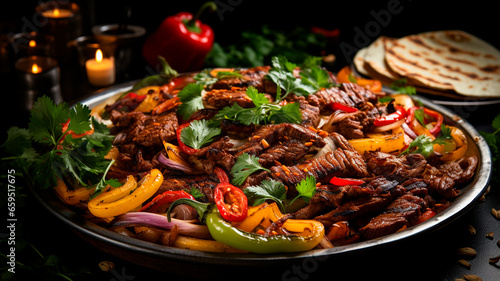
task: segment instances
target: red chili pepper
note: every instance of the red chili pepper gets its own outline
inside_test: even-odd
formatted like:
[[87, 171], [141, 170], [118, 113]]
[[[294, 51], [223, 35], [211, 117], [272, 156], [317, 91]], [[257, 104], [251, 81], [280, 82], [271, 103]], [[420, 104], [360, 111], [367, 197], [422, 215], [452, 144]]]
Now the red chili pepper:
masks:
[[363, 182], [365, 181], [359, 179], [343, 178], [339, 178], [334, 176], [330, 181], [330, 183], [337, 186], [356, 185], [360, 185], [366, 182]]
[[173, 16], [167, 17], [161, 24], [156, 31], [149, 36], [144, 43], [142, 51], [145, 59], [152, 67], [158, 65], [158, 56], [164, 57], [171, 67], [179, 72], [184, 72], [202, 69], [205, 58], [213, 46], [214, 36], [213, 30], [210, 26], [201, 23], [198, 19], [202, 12], [208, 8], [215, 10], [217, 5], [213, 2], [208, 2], [203, 5], [195, 16], [187, 12], [181, 12]]
[[424, 113], [432, 117], [436, 120], [436, 125], [431, 129], [429, 129], [429, 132], [434, 135], [436, 135], [441, 131], [441, 127], [444, 118], [443, 115], [435, 111], [425, 108], [424, 109]]
[[402, 119], [406, 117], [407, 113], [405, 109], [401, 106], [395, 105], [396, 110], [395, 112], [379, 118], [375, 119], [373, 125], [379, 127], [377, 126], [382, 126], [386, 125], [391, 124]]
[[339, 110], [341, 110], [350, 113], [358, 111], [358, 109], [356, 108], [345, 105], [342, 104], [337, 102], [334, 102], [330, 104], [330, 106], [334, 111]]
[[427, 211], [422, 214], [421, 215], [418, 221], [417, 220], [417, 224], [421, 223], [431, 218], [437, 214], [433, 211], [429, 209]]
[[147, 204], [142, 207], [139, 211], [141, 211], [156, 212], [158, 208], [159, 208], [164, 205], [164, 204], [173, 202], [178, 199], [185, 198], [186, 198], [194, 200], [196, 199], [190, 194], [182, 190], [180, 191], [174, 191], [170, 190], [162, 193], [158, 195], [154, 198]]
[[182, 129], [189, 126], [190, 125], [189, 121], [188, 123], [186, 123], [179, 125], [177, 130], [176, 131], [176, 135], [179, 147], [181, 151], [189, 155], [195, 154], [198, 150], [199, 149], [192, 148], [188, 146], [181, 141], [181, 135]]
[[238, 222], [242, 221], [247, 217], [248, 205], [248, 200], [246, 196], [242, 190], [229, 183], [219, 183], [215, 189], [214, 194], [214, 199], [219, 212], [225, 220], [232, 222]]
[[221, 168], [217, 166], [215, 166], [214, 169], [214, 171], [218, 178], [220, 183], [229, 183], [229, 178], [226, 172]]

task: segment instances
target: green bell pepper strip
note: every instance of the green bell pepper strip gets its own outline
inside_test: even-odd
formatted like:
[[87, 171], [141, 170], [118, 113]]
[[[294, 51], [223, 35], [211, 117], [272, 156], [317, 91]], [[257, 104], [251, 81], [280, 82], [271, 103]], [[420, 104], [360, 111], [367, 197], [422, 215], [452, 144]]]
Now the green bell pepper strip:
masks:
[[167, 212], [167, 216], [170, 220], [170, 210], [175, 206], [181, 204], [186, 204], [196, 209], [200, 217], [202, 223], [206, 224], [213, 239], [234, 248], [255, 253], [301, 252], [313, 249], [320, 243], [324, 236], [324, 228], [322, 223], [315, 221], [307, 220], [288, 220], [284, 224], [284, 228], [288, 221], [296, 221], [289, 224], [296, 230], [302, 231], [309, 227], [309, 234], [305, 236], [297, 235], [280, 235], [266, 236], [254, 233], [244, 231], [232, 226], [231, 223], [223, 219], [217, 208], [214, 204], [203, 203], [189, 199], [177, 199], [169, 208]]

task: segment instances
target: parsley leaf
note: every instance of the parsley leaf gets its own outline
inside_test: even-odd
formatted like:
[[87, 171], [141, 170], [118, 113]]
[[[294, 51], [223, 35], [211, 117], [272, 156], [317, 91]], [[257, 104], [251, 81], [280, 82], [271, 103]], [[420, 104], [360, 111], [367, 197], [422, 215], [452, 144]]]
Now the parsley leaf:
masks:
[[65, 103], [54, 104], [50, 98], [46, 96], [43, 96], [34, 103], [31, 113], [29, 129], [33, 136], [33, 140], [42, 144], [51, 145], [56, 145], [59, 139], [63, 135], [62, 128], [62, 123], [66, 122], [69, 117], [69, 106]]
[[244, 189], [244, 194], [250, 199], [248, 200], [253, 200], [253, 206], [259, 205], [263, 203], [267, 200], [271, 200], [277, 203], [281, 211], [285, 212], [285, 207], [283, 203], [286, 197], [287, 188], [279, 181], [273, 179], [261, 181], [260, 185], [256, 186], [250, 186]]
[[183, 88], [177, 95], [182, 103], [178, 108], [179, 113], [183, 119], [189, 119], [192, 114], [199, 110], [204, 108], [202, 98], [202, 93], [204, 86], [201, 84], [194, 83], [190, 83]]
[[288, 61], [285, 56], [276, 56], [272, 58], [272, 68], [266, 76], [270, 79], [286, 92], [281, 99], [281, 101], [285, 97], [290, 93], [294, 93], [300, 96], [307, 96], [317, 91], [317, 89], [311, 85], [304, 83], [301, 79], [294, 77], [293, 70], [298, 66]]
[[244, 153], [237, 158], [235, 163], [231, 169], [231, 175], [233, 176], [232, 183], [237, 186], [241, 186], [248, 176], [258, 171], [262, 170], [269, 171], [268, 169], [264, 168], [259, 164], [258, 160], [259, 158], [253, 155], [246, 153]]
[[207, 144], [212, 142], [215, 137], [221, 134], [221, 128], [217, 127], [221, 123], [214, 120], [195, 120], [190, 123], [190, 125], [182, 130], [180, 137], [182, 142], [190, 147], [197, 149], [201, 148]]

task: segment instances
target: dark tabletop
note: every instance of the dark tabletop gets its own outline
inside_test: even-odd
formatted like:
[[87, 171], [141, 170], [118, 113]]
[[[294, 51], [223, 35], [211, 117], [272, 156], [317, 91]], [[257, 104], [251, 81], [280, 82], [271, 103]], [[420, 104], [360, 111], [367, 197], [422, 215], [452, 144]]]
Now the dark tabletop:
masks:
[[[30, 268], [37, 276], [55, 280], [65, 280], [61, 275], [66, 275], [76, 280], [158, 280], [199, 279], [212, 279], [315, 280], [326, 277], [330, 280], [430, 280], [454, 280], [468, 274], [479, 275], [484, 281], [500, 281], [500, 267], [489, 263], [489, 259], [500, 255], [500, 222], [491, 215], [491, 208], [500, 209], [500, 182], [492, 182], [488, 193], [467, 212], [453, 221], [434, 231], [377, 248], [339, 257], [332, 256], [326, 259], [305, 259], [297, 262], [274, 267], [254, 267], [250, 265], [239, 268], [214, 267], [210, 270], [198, 271], [196, 264], [181, 274], [173, 274], [179, 270], [171, 268], [167, 261], [163, 270], [151, 269], [140, 262], [129, 262], [126, 257], [118, 257], [90, 244], [71, 228], [51, 215], [27, 190], [21, 180], [16, 187], [24, 194], [18, 201], [17, 247], [16, 260]], [[451, 1], [444, 1], [437, 10], [430, 0], [421, 5], [408, 1], [396, 1], [392, 0], [366, 7], [358, 3], [347, 3], [341, 8], [324, 8], [324, 2], [314, 1], [303, 7], [290, 7], [277, 17], [261, 0], [252, 6], [245, 1], [221, 1], [234, 4], [228, 8], [223, 21], [219, 18], [208, 20], [219, 34], [229, 36], [240, 26], [251, 26], [260, 23], [262, 18], [270, 18], [270, 22], [289, 26], [303, 24], [306, 19], [326, 28], [340, 27], [343, 32], [342, 40], [353, 45], [356, 28], [363, 29], [377, 18], [373, 15], [398, 3], [402, 10], [389, 16], [377, 35], [400, 36], [433, 29], [462, 29], [477, 35], [498, 47], [498, 33], [494, 32], [496, 15], [488, 3], [471, 3], [461, 8]], [[8, 110], [2, 110], [2, 118], [5, 128], [15, 125], [22, 126], [28, 122], [28, 114], [19, 103], [18, 87], [14, 73], [6, 71], [0, 75], [4, 90], [1, 94]], [[63, 100], [71, 104], [91, 95], [100, 90], [81, 80], [77, 69], [70, 65], [61, 65], [62, 74], [61, 84]], [[463, 104], [447, 107], [468, 121], [479, 131], [491, 131], [490, 123], [499, 111], [499, 105], [480, 105]], [[195, 8], [178, 7], [174, 5], [166, 7], [142, 9], [129, 2], [135, 12], [134, 23], [153, 28], [157, 26], [161, 18], [185, 9], [193, 12]], [[116, 15], [103, 12], [118, 1], [110, 1], [108, 6], [101, 7], [92, 0], [84, 8], [97, 12], [88, 20], [95, 24], [111, 22]], [[477, 252], [477, 257], [467, 260], [472, 267], [467, 268], [459, 264], [456, 250], [462, 247], [473, 247]], [[117, 84], [141, 78], [147, 75], [144, 65], [140, 62], [123, 77], [118, 80]], [[338, 48], [333, 51], [338, 58], [333, 71], [352, 60]], [[30, 16], [31, 11], [18, 7], [12, 18], [15, 26], [24, 15]], [[101, 261], [111, 261], [115, 267], [109, 271], [102, 271], [98, 266]], [[2, 239], [7, 239], [6, 229], [1, 229], [0, 234]], [[473, 24], [478, 22], [482, 28], [473, 29]], [[20, 280], [26, 276], [18, 274], [14, 280]], [[6, 245], [2, 241], [2, 253], [9, 253], [3, 249]], [[470, 231], [471, 226], [477, 231], [474, 235]], [[2, 143], [6, 130], [2, 130]], [[43, 263], [46, 269], [39, 269]], [[373, 35], [368, 41], [375, 40]], [[292, 5], [286, 2], [282, 5]]]

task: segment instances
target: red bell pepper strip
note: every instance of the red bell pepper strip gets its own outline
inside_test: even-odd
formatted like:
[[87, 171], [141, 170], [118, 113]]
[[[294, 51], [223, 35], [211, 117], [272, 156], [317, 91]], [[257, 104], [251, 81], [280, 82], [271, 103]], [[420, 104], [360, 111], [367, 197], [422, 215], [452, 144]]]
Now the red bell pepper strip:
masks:
[[142, 207], [139, 211], [141, 211], [156, 212], [158, 208], [164, 205], [164, 204], [173, 202], [181, 198], [186, 198], [194, 200], [196, 199], [190, 194], [182, 190], [180, 191], [176, 191], [170, 190], [162, 193], [158, 195], [154, 198], [147, 204]]
[[444, 118], [443, 115], [435, 111], [425, 108], [424, 109], [424, 113], [432, 117], [436, 120], [436, 122], [435, 126], [431, 129], [429, 129], [429, 132], [434, 135], [437, 135], [441, 130], [441, 126], [443, 122]]
[[427, 211], [422, 214], [421, 215], [419, 219], [416, 224], [422, 223], [423, 222], [431, 218], [436, 215], [436, 213], [430, 209], [427, 210]]
[[176, 135], [179, 147], [181, 151], [189, 155], [192, 155], [199, 151], [197, 150], [199, 149], [192, 148], [188, 146], [181, 141], [181, 134], [182, 130], [190, 125], [189, 121], [188, 123], [186, 123], [179, 125], [177, 130], [176, 131]]
[[407, 112], [406, 123], [409, 124], [414, 120], [415, 116], [415, 111], [418, 110], [423, 109], [424, 114], [428, 115], [432, 117], [436, 120], [436, 122], [435, 126], [431, 129], [429, 129], [429, 133], [430, 133], [435, 136], [441, 131], [441, 126], [444, 120], [444, 119], [443, 115], [435, 111], [422, 107], [415, 106], [410, 108], [409, 108]]
[[129, 93], [123, 97], [123, 99], [128, 98], [138, 102], [142, 102], [147, 96], [148, 95], [138, 95], [132, 92], [133, 93]]
[[356, 108], [345, 105], [342, 104], [337, 102], [334, 102], [330, 104], [330, 106], [334, 111], [339, 110], [346, 111], [344, 112], [350, 113], [358, 111], [358, 109]]
[[337, 186], [356, 185], [360, 185], [366, 182], [363, 182], [365, 181], [359, 179], [343, 178], [339, 178], [334, 176], [330, 181], [330, 183]]
[[217, 185], [214, 192], [214, 199], [219, 212], [225, 220], [232, 222], [238, 222], [242, 221], [247, 217], [248, 207], [248, 200], [246, 196], [242, 190], [229, 183], [225, 182]]
[[214, 39], [214, 33], [211, 27], [205, 24], [201, 23], [198, 19], [203, 12], [208, 8], [215, 10], [217, 6], [214, 2], [208, 2], [203, 5], [195, 16], [187, 12], [181, 12], [173, 16], [167, 17], [160, 25], [157, 30], [148, 37], [143, 46], [142, 52], [145, 59], [151, 66], [155, 67], [158, 63], [158, 56], [162, 56], [169, 63], [171, 67], [179, 72], [186, 72], [201, 69], [206, 56], [212, 48]]
[[379, 127], [377, 126], [382, 126], [386, 125], [391, 124], [402, 119], [406, 117], [407, 113], [405, 109], [401, 106], [397, 105], [395, 105], [396, 111], [392, 113], [382, 117], [375, 119], [373, 125]]

